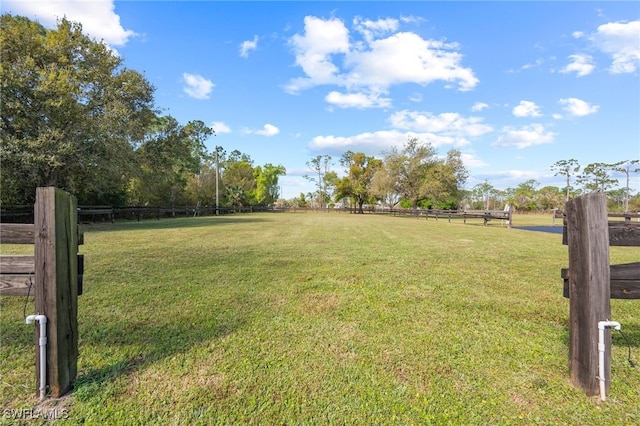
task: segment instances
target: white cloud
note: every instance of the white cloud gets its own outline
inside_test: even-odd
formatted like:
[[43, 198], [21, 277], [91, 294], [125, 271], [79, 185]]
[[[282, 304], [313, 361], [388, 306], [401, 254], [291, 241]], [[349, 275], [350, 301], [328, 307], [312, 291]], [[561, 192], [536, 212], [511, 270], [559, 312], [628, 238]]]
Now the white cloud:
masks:
[[410, 95], [409, 99], [410, 101], [418, 103], [423, 101], [423, 95], [420, 93], [416, 92], [411, 95]]
[[344, 94], [336, 91], [332, 91], [326, 96], [325, 100], [329, 103], [337, 106], [341, 108], [355, 108], [386, 107], [391, 107], [391, 99], [389, 98], [380, 97], [380, 94], [370, 93], [371, 94], [363, 93], [352, 93]]
[[534, 103], [534, 102], [522, 100], [517, 106], [513, 108], [513, 115], [517, 117], [537, 117], [541, 116], [539, 110], [539, 106]]
[[252, 133], [269, 137], [277, 135], [280, 131], [279, 128], [271, 124], [266, 123], [268, 124], [265, 124], [262, 130], [258, 130]]
[[370, 132], [348, 137], [335, 136], [331, 135], [327, 136], [315, 136], [309, 145], [312, 150], [324, 151], [322, 150], [332, 150], [338, 152], [343, 152], [346, 150], [361, 151], [371, 155], [376, 155], [392, 147], [401, 147], [407, 141], [407, 133], [394, 130], [390, 131], [384, 131]]
[[256, 35], [251, 42], [248, 40], [241, 43], [240, 48], [240, 55], [241, 57], [248, 58], [249, 55], [249, 51], [257, 49], [258, 40], [259, 40], [258, 36]]
[[449, 83], [457, 82], [461, 91], [472, 90], [478, 82], [471, 69], [461, 67], [459, 63], [463, 57], [457, 52], [458, 45], [454, 43], [445, 43], [441, 41], [423, 39], [415, 33], [401, 32], [384, 39], [376, 40], [368, 44], [368, 49], [350, 53], [344, 62], [352, 69], [345, 78], [349, 84], [358, 84], [376, 87], [385, 88], [395, 84], [410, 83], [426, 85], [439, 80]]
[[437, 135], [429, 133], [404, 132], [397, 130], [368, 132], [346, 137], [329, 135], [330, 136], [316, 136], [309, 144], [309, 148], [314, 151], [342, 153], [347, 150], [354, 151], [376, 156], [393, 147], [402, 148], [409, 137], [416, 137], [423, 142], [430, 143], [435, 147], [446, 145], [464, 145], [458, 138], [447, 136]]
[[212, 122], [211, 126], [217, 134], [230, 133], [232, 132], [231, 128], [226, 124], [223, 122], [219, 121], [216, 121]]
[[215, 85], [214, 83], [210, 81], [199, 75], [191, 74], [187, 73], [183, 73], [183, 81], [185, 85], [183, 88], [184, 92], [191, 97], [197, 99], [209, 99], [209, 96]]
[[474, 168], [474, 169], [487, 167], [489, 164], [479, 158], [474, 154], [470, 153], [462, 153], [461, 156], [463, 162], [467, 168]]
[[493, 131], [492, 127], [482, 123], [483, 119], [479, 117], [470, 117], [466, 118], [457, 113], [442, 113], [437, 115], [427, 112], [410, 111], [404, 110], [392, 114], [389, 119], [393, 126], [396, 128], [418, 132], [438, 133], [443, 135], [454, 136], [459, 138], [470, 137], [476, 137]]
[[289, 93], [296, 93], [307, 88], [322, 84], [336, 84], [339, 80], [338, 76], [339, 70], [331, 61], [331, 56], [338, 53], [346, 54], [349, 49], [348, 31], [341, 20], [337, 19], [324, 20], [311, 16], [306, 16], [304, 20], [305, 26], [305, 34], [301, 36], [297, 34], [290, 39], [290, 43], [293, 47], [296, 55], [296, 65], [299, 65], [307, 76], [306, 78], [293, 79], [286, 89]]
[[540, 67], [544, 62], [544, 60], [540, 58], [537, 58], [535, 62], [523, 65], [521, 68], [523, 70]]
[[521, 149], [532, 146], [551, 143], [554, 141], [555, 133], [546, 130], [542, 124], [532, 124], [518, 129], [511, 127], [507, 127], [503, 128], [503, 135], [498, 138], [491, 146], [504, 147], [514, 147]]
[[629, 22], [614, 22], [600, 25], [590, 39], [595, 46], [604, 53], [611, 55], [612, 63], [609, 69], [611, 73], [634, 73], [640, 66], [640, 20]]
[[427, 22], [427, 20], [421, 17], [418, 17], [410, 15], [408, 16], [401, 16], [400, 19], [403, 23], [420, 24], [424, 22]]
[[580, 31], [574, 31], [572, 34], [573, 37], [577, 39], [584, 37], [584, 32]]
[[585, 76], [589, 74], [594, 70], [595, 66], [593, 63], [593, 59], [590, 55], [584, 54], [575, 54], [568, 57], [573, 61], [562, 69], [559, 72], [567, 74], [572, 72], [576, 72], [576, 76], [579, 77]]
[[485, 103], [481, 102], [477, 102], [471, 107], [471, 111], [475, 112], [479, 112], [489, 107], [489, 105]]
[[124, 46], [130, 38], [137, 35], [133, 30], [125, 29], [120, 22], [120, 16], [115, 13], [114, 1], [108, 0], [94, 0], [90, 1], [82, 0], [31, 1], [19, 0], [4, 0], [2, 6], [3, 13], [9, 12], [15, 15], [25, 16], [37, 21], [47, 28], [55, 28], [58, 20], [65, 17], [70, 21], [81, 23], [85, 34], [99, 41], [103, 40], [107, 44], [111, 46]]
[[559, 104], [563, 106], [563, 110], [567, 111], [569, 113], [574, 116], [585, 116], [597, 112], [600, 107], [596, 105], [592, 105], [587, 102], [580, 99], [574, 98], [563, 98], [558, 101]]
[[358, 16], [354, 18], [353, 23], [356, 30], [361, 33], [367, 42], [371, 42], [375, 38], [377, 38], [385, 34], [397, 31], [398, 27], [398, 20], [390, 18], [384, 19], [380, 19], [376, 21], [364, 20]]
[[[390, 86], [407, 83], [425, 85], [442, 80], [448, 85], [457, 84], [459, 91], [472, 90], [478, 82], [471, 69], [460, 66], [462, 58], [457, 44], [434, 40], [426, 40], [412, 32], [397, 32], [399, 22], [394, 19], [364, 20], [360, 18], [354, 19], [355, 34], [351, 34], [342, 20], [335, 18], [326, 20], [308, 15], [305, 19], [304, 35], [296, 34], [289, 40], [296, 57], [295, 64], [301, 67], [304, 76], [291, 80], [284, 89], [292, 94], [318, 85], [333, 85], [345, 88], [348, 94], [372, 94], [387, 93]], [[359, 107], [386, 107], [388, 102], [352, 102], [354, 97], [346, 98], [344, 94], [338, 100], [341, 105]], [[326, 100], [337, 100], [335, 90]], [[356, 41], [357, 32], [363, 34], [362, 39]], [[371, 95], [359, 96], [364, 99], [372, 99]]]
[[509, 73], [516, 73], [525, 70], [539, 67], [544, 64], [544, 59], [540, 58], [538, 58], [532, 63], [528, 63], [522, 66], [518, 69], [510, 69], [506, 71]]

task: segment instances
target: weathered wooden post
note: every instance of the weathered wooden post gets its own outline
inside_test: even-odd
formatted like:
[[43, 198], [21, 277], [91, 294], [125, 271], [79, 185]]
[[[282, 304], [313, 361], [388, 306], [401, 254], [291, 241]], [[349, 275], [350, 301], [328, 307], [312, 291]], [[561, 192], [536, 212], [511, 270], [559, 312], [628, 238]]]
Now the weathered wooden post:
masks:
[[[78, 342], [77, 311], [78, 281], [78, 250], [77, 205], [75, 197], [57, 188], [37, 188], [36, 195], [34, 230], [35, 258], [35, 312], [47, 316], [47, 379], [51, 396], [57, 398], [69, 391], [77, 374]], [[39, 353], [36, 349], [37, 357], [36, 368], [37, 388], [39, 388], [40, 366]]]
[[[598, 322], [611, 319], [610, 292], [609, 238], [606, 197], [604, 193], [592, 193], [570, 200], [567, 204], [567, 236], [569, 263], [570, 339], [569, 352], [571, 380], [574, 385], [580, 387], [589, 395], [596, 395], [599, 391], [598, 368]], [[611, 376], [610, 364], [611, 332], [607, 329], [606, 336], [605, 382], [608, 390]]]

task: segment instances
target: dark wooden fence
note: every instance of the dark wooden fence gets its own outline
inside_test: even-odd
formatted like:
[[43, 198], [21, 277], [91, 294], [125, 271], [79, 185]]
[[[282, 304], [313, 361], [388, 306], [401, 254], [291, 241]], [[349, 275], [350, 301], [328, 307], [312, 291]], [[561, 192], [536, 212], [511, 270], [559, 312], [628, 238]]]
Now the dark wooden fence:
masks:
[[[598, 364], [598, 321], [612, 320], [610, 298], [629, 299], [640, 299], [640, 262], [620, 265], [610, 265], [609, 246], [640, 246], [640, 222], [632, 222], [633, 214], [608, 214], [605, 193], [592, 193], [569, 201], [567, 205], [563, 243], [568, 245], [569, 267], [561, 270], [561, 275], [564, 280], [564, 296], [569, 298], [569, 323], [570, 329], [569, 356], [571, 380], [574, 385], [581, 388], [589, 395], [596, 395], [599, 391]], [[610, 364], [611, 333], [608, 329], [606, 335], [605, 382], [608, 391], [611, 373]], [[618, 219], [609, 221], [609, 216]]]
[[[133, 206], [117, 207], [105, 205], [101, 206], [78, 206], [77, 215], [79, 222], [94, 222], [122, 220], [133, 220], [171, 218], [190, 216], [223, 215], [238, 213], [246, 213], [264, 211], [277, 211], [274, 207], [260, 206], [232, 207], [201, 207], [189, 206], [159, 207]], [[34, 210], [33, 206], [3, 206], [0, 210], [0, 217], [3, 223], [33, 223]]]
[[[0, 295], [5, 296], [35, 296], [35, 313], [47, 316], [47, 348], [46, 352], [47, 380], [50, 395], [57, 398], [70, 390], [77, 373], [78, 345], [77, 310], [77, 298], [82, 288], [83, 256], [78, 254], [78, 245], [82, 243], [82, 232], [78, 227], [76, 198], [58, 188], [37, 188], [33, 224], [0, 223], [0, 239], [3, 244], [34, 244], [34, 255], [11, 256], [7, 255], [0, 256]], [[36, 391], [40, 390], [40, 376], [39, 327], [36, 325]]]
[[[268, 212], [289, 212], [296, 213], [317, 212], [340, 213], [359, 213], [358, 208], [347, 208], [280, 207], [273, 206], [211, 207], [182, 206], [164, 207], [130, 206], [121, 207], [107, 206], [79, 206], [77, 215], [80, 222], [93, 222], [123, 220], [133, 220], [170, 218], [196, 216], [225, 215], [239, 213]], [[480, 220], [485, 226], [492, 220], [498, 220], [509, 227], [512, 222], [512, 211], [494, 210], [457, 210], [385, 208], [373, 207], [364, 207], [363, 214], [381, 214], [431, 219], [462, 220], [465, 224], [469, 221]], [[27, 206], [7, 206], [0, 209], [0, 216], [3, 222], [20, 222], [33, 220], [33, 207]]]

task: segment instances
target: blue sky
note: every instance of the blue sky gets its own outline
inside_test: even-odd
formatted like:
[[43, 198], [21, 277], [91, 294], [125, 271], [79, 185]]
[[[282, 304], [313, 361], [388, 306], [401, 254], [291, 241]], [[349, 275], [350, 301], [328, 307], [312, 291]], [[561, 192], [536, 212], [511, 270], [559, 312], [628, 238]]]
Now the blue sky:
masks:
[[[553, 176], [550, 165], [573, 157], [582, 164], [640, 159], [640, 7], [637, 2], [364, 2], [336, 2], [106, 1], [2, 1], [2, 12], [31, 17], [50, 29], [61, 16], [82, 23], [85, 33], [110, 45], [124, 60], [126, 66], [142, 73], [156, 88], [156, 104], [183, 124], [198, 119], [213, 127], [218, 135], [207, 142], [211, 151], [215, 145], [249, 154], [256, 165], [283, 164], [288, 174], [280, 180], [285, 199], [315, 190], [304, 178], [307, 161], [318, 155], [331, 155], [339, 172], [338, 158], [348, 149], [378, 156], [393, 146], [402, 147], [410, 135], [432, 143], [443, 157], [452, 147], [460, 150], [470, 174], [467, 189], [486, 180], [498, 189], [513, 187], [531, 178], [544, 185], [564, 186], [563, 178]], [[633, 176], [632, 189], [640, 191], [640, 175]]]

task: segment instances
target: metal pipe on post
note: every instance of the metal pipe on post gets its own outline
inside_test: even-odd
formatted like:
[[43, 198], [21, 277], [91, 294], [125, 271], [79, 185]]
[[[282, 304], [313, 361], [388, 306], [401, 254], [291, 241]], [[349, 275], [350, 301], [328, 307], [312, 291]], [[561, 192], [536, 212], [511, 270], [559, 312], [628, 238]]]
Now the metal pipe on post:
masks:
[[35, 321], [39, 323], [39, 396], [40, 400], [44, 400], [46, 398], [47, 378], [47, 368], [46, 370], [47, 362], [46, 352], [47, 342], [47, 317], [44, 315], [37, 314], [35, 315], [30, 315], [25, 318], [25, 323], [30, 324]]
[[606, 401], [606, 386], [608, 383], [606, 379], [610, 375], [610, 371], [607, 371], [606, 358], [606, 348], [607, 346], [611, 347], [611, 341], [609, 336], [608, 340], [605, 335], [605, 329], [615, 328], [616, 330], [620, 330], [621, 326], [619, 322], [606, 320], [606, 321], [598, 321], [598, 332], [599, 330], [598, 346], [599, 359], [598, 366], [598, 377], [600, 388], [600, 395], [601, 401]]

